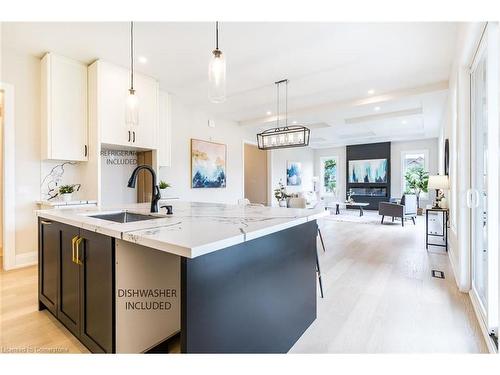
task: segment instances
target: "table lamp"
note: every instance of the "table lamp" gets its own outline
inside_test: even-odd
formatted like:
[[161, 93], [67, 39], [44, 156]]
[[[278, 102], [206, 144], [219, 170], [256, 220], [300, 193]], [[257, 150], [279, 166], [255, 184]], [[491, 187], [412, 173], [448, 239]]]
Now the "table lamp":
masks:
[[439, 208], [438, 200], [439, 196], [439, 191], [442, 190], [448, 190], [449, 188], [449, 181], [448, 176], [444, 175], [432, 175], [430, 176], [429, 177], [428, 184], [428, 188], [432, 189], [436, 189], [436, 197], [434, 205], [434, 208]]

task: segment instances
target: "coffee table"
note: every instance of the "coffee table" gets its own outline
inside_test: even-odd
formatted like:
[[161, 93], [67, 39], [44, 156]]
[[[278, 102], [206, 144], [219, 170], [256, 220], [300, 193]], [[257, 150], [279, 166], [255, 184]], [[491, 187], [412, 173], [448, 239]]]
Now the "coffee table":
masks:
[[351, 203], [345, 203], [347, 209], [349, 207], [359, 208], [360, 214], [359, 216], [362, 217], [364, 214], [363, 207], [365, 207], [369, 206], [369, 203], [362, 203], [355, 202]]
[[342, 206], [347, 208], [352, 207], [358, 208], [360, 211], [360, 217], [364, 215], [363, 207], [369, 206], [369, 203], [354, 202], [350, 203], [346, 202], [331, 202], [327, 205], [325, 205], [325, 209], [335, 208], [335, 213], [336, 215], [340, 214], [340, 208], [341, 204]]

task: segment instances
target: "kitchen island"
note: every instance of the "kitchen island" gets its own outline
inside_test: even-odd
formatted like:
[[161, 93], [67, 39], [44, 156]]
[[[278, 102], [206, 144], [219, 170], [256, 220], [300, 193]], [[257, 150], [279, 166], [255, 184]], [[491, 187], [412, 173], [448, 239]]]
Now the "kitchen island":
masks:
[[[316, 255], [317, 219], [326, 214], [324, 210], [278, 208], [174, 201], [172, 215], [150, 213], [146, 203], [116, 208], [91, 208], [39, 211], [39, 293], [40, 309], [47, 308], [93, 352], [147, 352], [180, 332], [181, 353], [286, 353], [316, 318]], [[132, 221], [124, 223], [127, 214]]]

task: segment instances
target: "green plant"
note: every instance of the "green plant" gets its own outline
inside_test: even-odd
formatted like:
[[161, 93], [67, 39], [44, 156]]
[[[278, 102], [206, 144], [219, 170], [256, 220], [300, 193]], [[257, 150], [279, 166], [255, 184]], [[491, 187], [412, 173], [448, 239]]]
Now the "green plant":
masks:
[[420, 194], [423, 192], [428, 192], [429, 172], [425, 170], [422, 166], [416, 166], [409, 168], [405, 174], [406, 188], [405, 193], [412, 193], [416, 195], [417, 199], [417, 207], [420, 208]]
[[78, 185], [61, 185], [59, 188], [59, 194], [69, 194], [73, 193], [76, 189], [76, 186]]
[[291, 196], [286, 193], [286, 190], [284, 186], [280, 180], [278, 188], [274, 189], [274, 195], [275, 197], [278, 201], [279, 202]]
[[172, 186], [168, 183], [162, 180], [161, 180], [159, 184], [159, 188], [161, 189], [165, 189], [169, 187], [170, 187]]

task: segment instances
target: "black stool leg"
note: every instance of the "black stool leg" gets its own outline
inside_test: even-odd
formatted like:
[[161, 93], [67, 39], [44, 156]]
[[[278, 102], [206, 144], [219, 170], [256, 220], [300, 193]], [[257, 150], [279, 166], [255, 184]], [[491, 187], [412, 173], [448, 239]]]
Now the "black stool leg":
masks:
[[326, 250], [322, 236], [319, 226], [318, 227], [318, 232], [320, 239], [324, 252], [326, 252]]
[[317, 274], [319, 282], [321, 297], [322, 298], [324, 297], [323, 292], [322, 281], [320, 268], [318, 256], [317, 251], [316, 253], [316, 262]]

